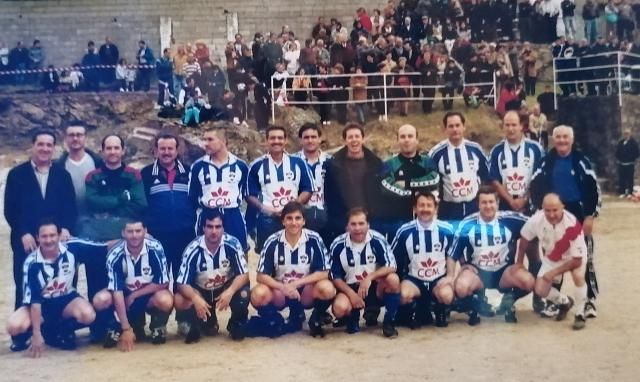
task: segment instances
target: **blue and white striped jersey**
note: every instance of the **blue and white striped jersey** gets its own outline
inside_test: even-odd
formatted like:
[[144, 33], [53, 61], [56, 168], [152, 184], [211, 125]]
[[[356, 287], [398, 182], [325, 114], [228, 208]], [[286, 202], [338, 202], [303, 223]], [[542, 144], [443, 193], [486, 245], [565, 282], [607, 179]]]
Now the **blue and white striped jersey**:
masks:
[[306, 206], [309, 207], [314, 207], [321, 210], [325, 210], [324, 188], [326, 169], [326, 164], [327, 160], [331, 159], [331, 155], [324, 152], [321, 152], [317, 162], [313, 163], [310, 163], [305, 156], [304, 151], [294, 154], [304, 160], [310, 171], [314, 188], [312, 195]]
[[458, 203], [471, 201], [476, 197], [480, 184], [489, 179], [489, 174], [487, 159], [479, 144], [465, 139], [458, 147], [454, 146], [447, 140], [443, 140], [431, 149], [429, 155], [436, 165], [440, 174], [443, 188], [442, 199], [445, 201]]
[[493, 220], [486, 222], [481, 218], [480, 213], [474, 213], [463, 220], [457, 230], [452, 252], [452, 259], [461, 262], [471, 264], [484, 271], [497, 271], [508, 265], [513, 263], [516, 249], [516, 245], [522, 227], [527, 220], [526, 215], [510, 211], [497, 211]]
[[454, 238], [453, 226], [446, 222], [435, 219], [426, 227], [416, 219], [401, 226], [397, 232], [391, 248], [398, 265], [398, 274], [403, 278], [408, 275], [423, 281], [432, 281], [446, 274], [446, 258], [450, 256]]
[[89, 241], [76, 238], [72, 238], [59, 245], [60, 253], [54, 261], [50, 261], [44, 258], [38, 248], [27, 257], [23, 266], [23, 304], [41, 303], [45, 299], [63, 296], [76, 290], [78, 266], [82, 263], [92, 262], [105, 263], [108, 248], [106, 244]]
[[229, 152], [227, 163], [218, 168], [208, 154], [195, 161], [191, 168], [189, 182], [189, 198], [200, 207], [207, 208], [237, 208], [241, 205], [242, 201], [247, 195], [247, 185], [248, 167], [246, 163], [234, 155]]
[[142, 250], [139, 256], [135, 258], [132, 257], [126, 245], [126, 241], [122, 241], [112, 248], [108, 254], [107, 263], [108, 284], [107, 289], [111, 291], [128, 291], [132, 292], [152, 283], [157, 284], [164, 284], [169, 282], [166, 260], [162, 245], [157, 240], [146, 238], [145, 237]]
[[248, 273], [248, 267], [244, 255], [243, 249], [239, 241], [234, 237], [225, 233], [222, 238], [221, 244], [218, 248], [215, 253], [211, 253], [206, 245], [204, 236], [200, 236], [194, 239], [185, 249], [182, 258], [179, 274], [175, 283], [187, 285], [196, 286], [202, 289], [211, 290], [216, 290], [223, 287], [237, 276]]
[[320, 235], [314, 231], [303, 228], [301, 236], [297, 244], [293, 247], [288, 243], [285, 237], [285, 231], [281, 230], [271, 235], [266, 241], [261, 252], [257, 270], [257, 272], [269, 275], [280, 282], [288, 283], [301, 278], [318, 271], [328, 271], [332, 265], [328, 256], [327, 250]]
[[250, 166], [248, 178], [248, 191], [250, 196], [258, 197], [262, 203], [280, 211], [288, 202], [296, 200], [301, 192], [314, 192], [311, 174], [308, 167], [301, 158], [284, 153], [281, 164], [276, 164], [269, 154], [264, 155], [254, 161]]
[[536, 142], [527, 138], [523, 138], [519, 144], [514, 146], [510, 145], [506, 140], [501, 141], [492, 148], [490, 155], [490, 179], [500, 182], [511, 196], [521, 197], [527, 194], [532, 176], [539, 167], [544, 156], [544, 151], [540, 145]]
[[396, 268], [396, 261], [388, 243], [383, 235], [376, 231], [370, 229], [364, 243], [352, 243], [349, 233], [344, 233], [334, 240], [331, 246], [330, 252], [332, 260], [331, 275], [332, 279], [342, 279], [348, 284], [356, 284], [363, 280], [369, 275], [381, 267], [389, 267]]

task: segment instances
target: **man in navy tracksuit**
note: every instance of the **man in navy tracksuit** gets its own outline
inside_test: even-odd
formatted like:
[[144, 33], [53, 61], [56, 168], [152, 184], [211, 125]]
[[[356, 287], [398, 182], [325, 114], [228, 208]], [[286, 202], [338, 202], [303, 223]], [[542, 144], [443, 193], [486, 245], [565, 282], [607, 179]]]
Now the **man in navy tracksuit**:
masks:
[[151, 235], [162, 244], [174, 281], [178, 275], [182, 253], [191, 240], [195, 237], [194, 225], [195, 221], [195, 212], [188, 196], [189, 170], [177, 157], [178, 141], [175, 136], [166, 134], [158, 137], [155, 144], [155, 150], [156, 160], [141, 171], [148, 207], [145, 214], [145, 222]]

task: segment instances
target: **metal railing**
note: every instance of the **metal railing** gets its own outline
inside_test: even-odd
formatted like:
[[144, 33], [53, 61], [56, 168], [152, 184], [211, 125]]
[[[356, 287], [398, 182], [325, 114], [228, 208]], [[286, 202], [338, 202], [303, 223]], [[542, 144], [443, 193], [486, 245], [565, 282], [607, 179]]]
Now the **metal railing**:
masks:
[[[419, 85], [421, 73], [417, 72], [398, 73], [394, 72], [377, 72], [375, 73], [331, 74], [297, 75], [290, 75], [283, 77], [272, 76], [270, 89], [272, 110], [272, 120], [275, 121], [276, 107], [283, 104], [279, 100], [284, 92], [286, 100], [285, 105], [323, 105], [375, 103], [379, 102], [384, 104], [384, 119], [388, 121], [389, 111], [389, 102], [399, 101], [452, 100], [464, 99], [463, 91], [458, 91], [460, 87], [464, 89], [472, 87], [485, 89], [481, 97], [485, 99], [491, 99], [495, 108], [498, 102], [497, 79], [495, 72], [491, 72], [492, 82], [466, 83], [464, 79], [464, 73], [458, 85], [454, 90], [454, 96], [438, 95], [438, 91], [444, 89], [451, 91], [451, 87], [445, 84], [437, 85]], [[367, 92], [367, 100], [354, 100], [351, 94], [347, 100], [334, 100], [320, 101], [313, 93], [317, 91], [331, 92], [344, 91], [352, 92], [354, 88], [350, 86], [331, 88], [308, 87], [296, 89], [287, 87], [287, 82], [296, 78], [309, 79], [313, 83], [315, 79], [348, 78], [350, 82], [352, 77], [377, 77], [379, 85], [366, 85], [357, 89]], [[292, 95], [298, 91], [304, 91], [311, 93], [307, 101], [297, 101], [289, 99], [287, 95]], [[393, 79], [400, 76], [407, 76], [417, 80], [408, 85], [396, 85]], [[421, 89], [434, 89], [436, 95], [432, 97], [425, 97]], [[403, 90], [408, 96], [398, 96], [390, 94], [395, 89]], [[369, 98], [369, 90], [377, 90], [380, 98]], [[274, 84], [276, 80], [284, 80], [283, 85], [276, 88]], [[438, 81], [443, 73], [438, 72]], [[459, 95], [455, 95], [456, 91]]]
[[[554, 104], [557, 110], [558, 103], [557, 86], [562, 87], [566, 85], [575, 86], [576, 88], [582, 84], [593, 87], [594, 85], [589, 84], [605, 85], [613, 87], [615, 83], [619, 106], [622, 106], [624, 85], [629, 84], [632, 88], [634, 83], [640, 87], [640, 55], [626, 52], [615, 51], [579, 57], [565, 57], [553, 59]], [[569, 79], [559, 77], [566, 77], [565, 73], [577, 74], [579, 78]], [[639, 63], [631, 65], [624, 62], [634, 61]], [[634, 77], [634, 71], [637, 71], [637, 77]], [[568, 67], [558, 68], [558, 66], [570, 66]], [[593, 65], [595, 59], [597, 65]]]

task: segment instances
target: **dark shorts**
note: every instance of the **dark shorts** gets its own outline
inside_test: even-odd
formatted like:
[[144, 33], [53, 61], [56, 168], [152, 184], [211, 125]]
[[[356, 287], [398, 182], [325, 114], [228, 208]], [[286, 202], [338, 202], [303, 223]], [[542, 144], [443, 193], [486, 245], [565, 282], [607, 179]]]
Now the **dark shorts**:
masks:
[[[142, 314], [148, 313], [149, 310], [148, 307], [149, 302], [155, 293], [153, 294], [149, 294], [136, 298], [131, 306], [127, 309], [127, 316], [131, 318], [139, 316]], [[125, 299], [131, 293], [125, 290], [124, 295]]]
[[446, 276], [441, 276], [436, 279], [432, 281], [424, 281], [412, 276], [407, 276], [404, 280], [408, 281], [415, 285], [420, 291], [421, 296], [432, 295], [435, 287], [440, 280]]
[[62, 315], [64, 310], [70, 302], [71, 303], [76, 297], [81, 297], [75, 290], [66, 295], [58, 297], [53, 298], [43, 299], [41, 305], [41, 310], [44, 321], [56, 322], [62, 319]]
[[460, 221], [469, 215], [473, 213], [478, 212], [478, 205], [477, 201], [473, 200], [468, 202], [463, 202], [457, 203], [453, 202], [449, 202], [442, 200], [438, 208], [438, 219], [444, 220], [457, 227]]
[[499, 289], [499, 284], [502, 277], [505, 271], [508, 267], [508, 265], [496, 271], [488, 271], [482, 270], [476, 267], [478, 271], [478, 275], [481, 280], [483, 284], [485, 289]]
[[[373, 281], [370, 286], [369, 290], [365, 299], [365, 306], [368, 307], [375, 306], [380, 307], [384, 306], [383, 300], [377, 296], [377, 289], [378, 283], [375, 281]], [[359, 283], [352, 284], [348, 284], [351, 289], [357, 293], [359, 288]]]
[[[215, 305], [217, 299], [233, 282], [235, 278], [230, 280], [229, 280], [221, 287], [217, 289], [213, 290], [204, 289], [197, 286], [192, 286], [193, 289], [196, 290], [207, 303]], [[243, 291], [247, 291], [247, 299], [250, 295], [250, 285], [248, 284], [238, 290], [234, 295], [234, 297]]]

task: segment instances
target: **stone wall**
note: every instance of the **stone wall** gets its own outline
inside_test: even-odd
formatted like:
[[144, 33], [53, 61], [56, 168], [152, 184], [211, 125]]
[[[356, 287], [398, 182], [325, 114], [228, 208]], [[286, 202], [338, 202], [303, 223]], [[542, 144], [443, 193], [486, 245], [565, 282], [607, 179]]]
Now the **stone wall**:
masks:
[[160, 44], [160, 17], [171, 17], [173, 22], [173, 39], [178, 43], [203, 39], [212, 42], [215, 50], [223, 49], [226, 41], [227, 17], [223, 14], [224, 10], [238, 14], [239, 31], [250, 40], [255, 32], [279, 31], [283, 24], [289, 25], [295, 33], [303, 38], [308, 36], [318, 16], [336, 17], [349, 27], [357, 8], [363, 6], [370, 10], [387, 2], [383, 0], [247, 0], [241, 1], [219, 0], [191, 0], [187, 1], [165, 0], [56, 0], [24, 1], [0, 0], [0, 39], [12, 48], [19, 39], [29, 46], [35, 38], [41, 40], [46, 50], [47, 61], [59, 65], [67, 65], [81, 60], [89, 40], [94, 40], [99, 47], [105, 36], [111, 36], [120, 49], [122, 57], [134, 60], [138, 40], [145, 39], [158, 56]]
[[[624, 95], [622, 109], [619, 105], [618, 96], [586, 97], [580, 97], [560, 98], [558, 104], [558, 113], [557, 124], [566, 124], [574, 127], [576, 145], [589, 156], [595, 166], [598, 177], [604, 179], [603, 186], [609, 191], [615, 191], [618, 177], [615, 156], [616, 146], [622, 135], [622, 129], [628, 127], [632, 129], [632, 133], [636, 140], [640, 140], [640, 97], [633, 95]], [[640, 171], [636, 171], [636, 184], [640, 183]]]

